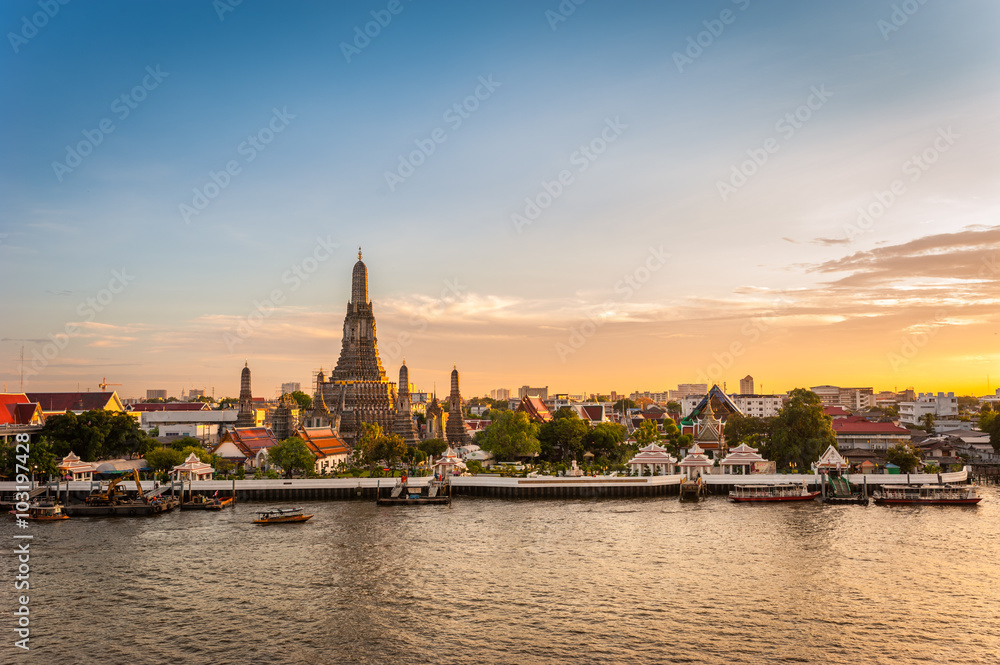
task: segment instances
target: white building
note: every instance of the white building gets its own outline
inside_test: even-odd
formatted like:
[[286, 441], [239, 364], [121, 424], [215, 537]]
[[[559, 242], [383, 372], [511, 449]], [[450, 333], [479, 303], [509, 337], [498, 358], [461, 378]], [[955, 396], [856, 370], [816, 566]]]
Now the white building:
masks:
[[[700, 383], [702, 384], [678, 384], [677, 390], [668, 390], [668, 400], [680, 401], [689, 396], [698, 395], [702, 397], [708, 392], [708, 384]], [[683, 412], [687, 413], [688, 409]]]
[[[783, 407], [784, 395], [740, 394], [727, 395], [743, 415], [762, 418], [776, 416]], [[704, 392], [703, 394], [684, 397], [681, 401], [683, 414], [690, 414], [698, 405], [705, 396]]]
[[922, 424], [921, 418], [926, 414], [930, 413], [934, 415], [936, 420], [957, 419], [958, 413], [958, 399], [953, 392], [946, 393], [940, 392], [935, 395], [931, 393], [919, 393], [916, 400], [912, 402], [903, 402], [899, 403], [900, 422], [909, 425], [918, 425]]
[[754, 394], [754, 381], [752, 375], [748, 375], [740, 380], [740, 385], [739, 390], [741, 394]]

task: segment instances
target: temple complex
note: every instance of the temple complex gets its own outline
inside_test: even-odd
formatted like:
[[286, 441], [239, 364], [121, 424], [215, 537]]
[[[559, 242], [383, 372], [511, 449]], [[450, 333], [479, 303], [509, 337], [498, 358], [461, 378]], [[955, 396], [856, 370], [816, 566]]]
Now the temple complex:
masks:
[[456, 447], [470, 443], [470, 438], [464, 422], [462, 407], [462, 401], [459, 389], [459, 375], [456, 366], [451, 373], [451, 392], [449, 398], [449, 413], [446, 428], [447, 441], [450, 447]]
[[443, 410], [439, 403], [435, 394], [432, 398], [431, 402], [426, 409], [426, 439], [444, 439]]
[[276, 439], [282, 441], [292, 436], [299, 425], [299, 408], [298, 404], [291, 394], [285, 393], [280, 398], [272, 419], [272, 429]]
[[348, 304], [343, 329], [342, 347], [339, 359], [328, 380], [322, 384], [322, 394], [325, 403], [335, 419], [339, 419], [339, 433], [348, 443], [352, 443], [364, 423], [379, 424], [385, 432], [392, 431], [396, 420], [395, 385], [387, 379], [378, 354], [375, 320], [371, 303], [368, 298], [368, 272], [359, 247], [358, 260], [353, 269], [351, 298]]
[[316, 382], [311, 409], [303, 415], [302, 422], [303, 426], [308, 428], [327, 427], [332, 427], [335, 431], [339, 429], [339, 418], [334, 416], [330, 411], [325, 401], [324, 394], [325, 375], [321, 367], [317, 375]]
[[419, 435], [411, 411], [409, 387], [408, 369], [404, 361], [399, 371], [399, 379], [397, 396], [395, 405], [396, 411], [396, 421], [394, 425], [393, 432], [401, 437], [408, 446], [416, 446], [419, 442]]
[[241, 388], [238, 406], [238, 415], [235, 427], [254, 427], [256, 424], [256, 418], [251, 389], [251, 374], [246, 361], [245, 366], [242, 371], [241, 380]]

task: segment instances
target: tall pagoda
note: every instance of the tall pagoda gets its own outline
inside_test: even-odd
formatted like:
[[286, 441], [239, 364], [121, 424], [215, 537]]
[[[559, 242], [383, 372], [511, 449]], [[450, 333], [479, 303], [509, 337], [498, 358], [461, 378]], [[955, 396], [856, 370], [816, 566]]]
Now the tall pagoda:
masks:
[[459, 375], [456, 366], [451, 373], [451, 393], [449, 397], [449, 413], [446, 426], [446, 435], [449, 446], [455, 447], [469, 443], [470, 439], [468, 432], [465, 426], [462, 408], [462, 401], [459, 389]]
[[253, 403], [251, 387], [251, 373], [246, 362], [241, 375], [241, 388], [238, 405], [238, 413], [237, 420], [235, 424], [236, 427], [256, 427], [256, 415]]
[[404, 360], [399, 372], [398, 395], [396, 399], [396, 420], [393, 431], [400, 436], [407, 445], [416, 446], [420, 440], [411, 411], [411, 405], [409, 389], [408, 370]]
[[324, 402], [335, 418], [340, 420], [339, 434], [350, 443], [355, 439], [363, 423], [379, 424], [385, 432], [392, 432], [396, 418], [395, 400], [396, 396], [395, 384], [388, 381], [378, 354], [375, 319], [371, 303], [368, 298], [368, 273], [359, 247], [358, 260], [353, 269], [351, 299], [348, 304], [343, 329], [342, 349], [336, 366], [323, 386]]

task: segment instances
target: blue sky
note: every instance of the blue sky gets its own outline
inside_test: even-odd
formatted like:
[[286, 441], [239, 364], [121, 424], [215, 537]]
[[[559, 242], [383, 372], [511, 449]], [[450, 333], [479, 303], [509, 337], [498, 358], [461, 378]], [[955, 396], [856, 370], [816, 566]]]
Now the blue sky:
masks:
[[[0, 380], [17, 389], [21, 345], [30, 360], [27, 389], [84, 389], [106, 375], [126, 397], [154, 387], [216, 389], [217, 396], [235, 393], [244, 359], [255, 369], [255, 392], [269, 396], [282, 381], [308, 382], [313, 370], [335, 363], [357, 245], [364, 247], [386, 369], [394, 377], [404, 355], [417, 385], [445, 384], [455, 362], [470, 394], [530, 383], [568, 392], [664, 388], [703, 377], [733, 382], [750, 372], [769, 389], [828, 383], [983, 391], [996, 362], [997, 210], [999, 8], [994, 2], [585, 2], [558, 23], [559, 2], [399, 2], [335, 2], [244, 2], [226, 11], [208, 1], [69, 3], [43, 21], [39, 2], [4, 2], [0, 14], [6, 37], [0, 68], [8, 97], [2, 108], [0, 269], [9, 287], [0, 335]], [[869, 207], [897, 181], [901, 192], [868, 227], [859, 227], [857, 207]], [[562, 172], [570, 180], [534, 221], [518, 228], [513, 219], [553, 190]], [[407, 177], [388, 183], [400, 160], [432, 142], [435, 147]], [[389, 22], [347, 59], [343, 45], [374, 20]], [[214, 181], [229, 181], [197, 215], [182, 213]], [[727, 179], [753, 154], [767, 157], [738, 188]], [[767, 321], [767, 334], [731, 354], [752, 321]], [[73, 322], [80, 328], [50, 360], [45, 346]], [[922, 264], [945, 249], [958, 262], [935, 273]], [[100, 142], [67, 172], [67, 147]], [[936, 334], [912, 356], [901, 355], [908, 339], [931, 330]], [[918, 167], [907, 160], [927, 152], [935, 161]], [[100, 312], [85, 303], [106, 291]], [[127, 285], [111, 283], [124, 268]]]

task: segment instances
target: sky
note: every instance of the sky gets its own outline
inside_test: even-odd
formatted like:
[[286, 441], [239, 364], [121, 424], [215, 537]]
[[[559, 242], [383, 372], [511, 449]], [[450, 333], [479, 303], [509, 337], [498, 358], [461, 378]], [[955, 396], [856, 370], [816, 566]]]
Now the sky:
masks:
[[309, 384], [317, 370], [335, 366], [358, 247], [368, 268], [382, 362], [393, 381], [404, 358], [417, 388], [447, 390], [449, 372], [457, 365], [465, 397], [528, 384], [568, 393], [663, 391], [680, 383], [716, 382], [734, 392], [747, 373], [765, 393], [823, 384], [984, 395], [1000, 386], [1000, 167], [1000, 4], [986, 0], [629, 2], [624, 0], [287, 2], [221, 0], [87, 3], [39, 0], [0, 3], [4, 42], [0, 55], [0, 273], [5, 284], [0, 331], [0, 383], [12, 391], [26, 391], [96, 390], [104, 377], [124, 397], [142, 397], [149, 388], [236, 396], [244, 361], [252, 368], [255, 395], [275, 397], [284, 381]]

